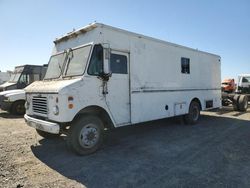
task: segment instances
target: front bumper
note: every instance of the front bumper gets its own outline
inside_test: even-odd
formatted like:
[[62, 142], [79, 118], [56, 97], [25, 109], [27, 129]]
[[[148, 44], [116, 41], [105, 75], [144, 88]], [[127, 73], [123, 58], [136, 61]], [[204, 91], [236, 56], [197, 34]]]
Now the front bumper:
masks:
[[26, 114], [25, 113], [24, 118], [26, 122], [29, 126], [42, 131], [54, 134], [59, 134], [60, 130], [60, 128], [59, 124], [46, 121], [38, 119], [31, 117]]

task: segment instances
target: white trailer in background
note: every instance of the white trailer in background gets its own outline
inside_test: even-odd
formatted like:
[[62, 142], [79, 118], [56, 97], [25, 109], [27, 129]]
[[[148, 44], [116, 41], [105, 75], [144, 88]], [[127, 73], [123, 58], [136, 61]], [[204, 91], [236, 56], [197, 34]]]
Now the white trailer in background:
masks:
[[0, 84], [4, 83], [4, 82], [8, 81], [11, 75], [11, 73], [9, 72], [1, 72], [0, 70]]
[[134, 33], [98, 23], [93, 23], [81, 29], [72, 32], [54, 41], [55, 45], [49, 63], [47, 72], [43, 81], [36, 82], [25, 88], [26, 94], [26, 112], [25, 119], [28, 125], [34, 127], [41, 136], [48, 137], [66, 133], [68, 145], [77, 153], [82, 155], [92, 153], [98, 149], [102, 141], [104, 128], [119, 127], [164, 118], [182, 115], [186, 123], [191, 124], [196, 123], [201, 111], [221, 107], [221, 92], [220, 57], [216, 55]]

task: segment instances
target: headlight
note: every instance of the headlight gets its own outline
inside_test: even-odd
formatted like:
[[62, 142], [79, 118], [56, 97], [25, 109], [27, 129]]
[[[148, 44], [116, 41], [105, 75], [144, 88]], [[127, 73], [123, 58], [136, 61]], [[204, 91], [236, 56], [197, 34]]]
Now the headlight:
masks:
[[3, 102], [4, 101], [8, 102], [9, 101], [9, 97], [4, 96], [3, 98]]
[[53, 107], [52, 111], [54, 115], [58, 115], [59, 113], [59, 107], [57, 105]]
[[30, 104], [27, 100], [25, 103], [25, 109], [28, 110], [30, 105]]

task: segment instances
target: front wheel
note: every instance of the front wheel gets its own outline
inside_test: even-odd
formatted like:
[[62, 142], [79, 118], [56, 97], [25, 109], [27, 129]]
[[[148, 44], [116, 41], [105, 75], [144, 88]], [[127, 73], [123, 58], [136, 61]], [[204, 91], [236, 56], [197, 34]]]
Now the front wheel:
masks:
[[104, 127], [102, 122], [98, 117], [94, 116], [83, 116], [74, 121], [69, 130], [69, 133], [67, 137], [67, 144], [70, 149], [76, 153], [80, 155], [85, 155], [93, 153], [98, 149], [99, 149], [103, 141]]
[[18, 101], [17, 101], [13, 103], [11, 109], [11, 113], [15, 115], [21, 115], [25, 114], [25, 109], [24, 105], [25, 101], [20, 101], [22, 100]]
[[188, 114], [184, 115], [184, 122], [187, 124], [191, 125], [196, 124], [200, 116], [200, 106], [198, 102], [194, 101], [192, 101], [189, 107], [189, 111]]

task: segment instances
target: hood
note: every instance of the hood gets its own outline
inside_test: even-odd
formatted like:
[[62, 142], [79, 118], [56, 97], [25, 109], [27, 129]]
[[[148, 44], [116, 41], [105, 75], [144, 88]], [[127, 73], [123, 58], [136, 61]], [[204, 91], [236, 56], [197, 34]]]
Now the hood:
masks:
[[[7, 92], [3, 95], [6, 97], [16, 96], [17, 98], [19, 96], [19, 99], [25, 99], [25, 91], [22, 89], [18, 89], [20, 90], [13, 90], [5, 91]], [[21, 95], [23, 97], [20, 98]]]
[[63, 88], [73, 84], [82, 79], [80, 78], [76, 78], [78, 79], [61, 80], [48, 80], [38, 81], [34, 82], [28, 86], [24, 89], [26, 93], [57, 93]]
[[0, 93], [0, 97], [1, 95], [5, 95], [14, 94], [24, 93], [26, 92], [22, 89], [17, 89], [15, 90], [9, 90], [1, 92]]
[[16, 89], [14, 88], [16, 85], [16, 83], [12, 82], [6, 82], [0, 85], [0, 91], [3, 91], [4, 88], [5, 90], [8, 89]]

